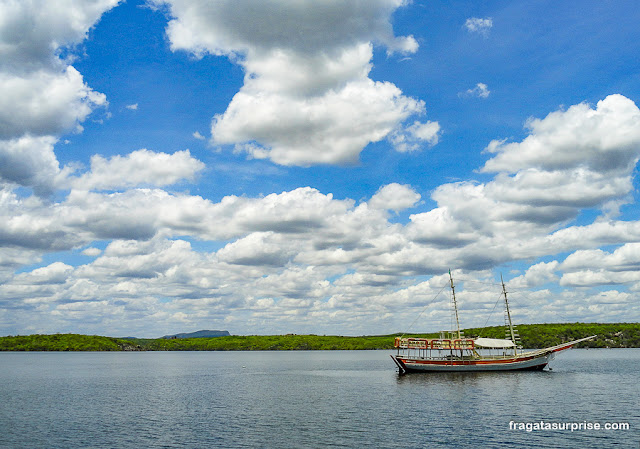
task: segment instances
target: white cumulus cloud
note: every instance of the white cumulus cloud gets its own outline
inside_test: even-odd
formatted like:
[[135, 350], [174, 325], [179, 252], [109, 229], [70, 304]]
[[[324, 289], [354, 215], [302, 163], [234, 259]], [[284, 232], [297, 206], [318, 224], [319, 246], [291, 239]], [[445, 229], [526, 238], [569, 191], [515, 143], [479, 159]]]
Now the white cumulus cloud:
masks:
[[522, 169], [536, 168], [547, 171], [571, 169], [582, 167], [594, 172], [607, 173], [628, 173], [636, 164], [640, 155], [640, 111], [633, 101], [619, 94], [613, 94], [598, 102], [594, 108], [585, 102], [565, 109], [553, 112], [543, 119], [531, 119], [526, 123], [530, 134], [522, 142], [510, 143], [494, 139], [485, 150], [494, 155], [483, 167], [484, 172], [504, 172], [513, 173]]
[[164, 186], [174, 184], [181, 180], [193, 180], [196, 174], [204, 169], [204, 164], [191, 156], [189, 150], [179, 151], [172, 154], [158, 153], [145, 149], [141, 149], [124, 156], [117, 155], [107, 159], [99, 155], [91, 156], [91, 170], [77, 179], [69, 178], [74, 188], [91, 190], [96, 189], [118, 189], [143, 185]]
[[56, 54], [61, 48], [79, 43], [84, 40], [88, 31], [99, 19], [104, 12], [116, 6], [121, 0], [64, 0], [53, 2], [44, 0], [24, 1], [10, 1], [0, 1], [0, 67], [13, 71], [25, 70], [29, 71], [58, 63]]
[[[33, 1], [0, 1], [0, 160], [11, 164], [0, 169], [0, 176], [8, 181], [33, 188], [38, 195], [49, 195], [63, 176], [52, 148], [60, 134], [73, 130], [81, 130], [81, 124], [96, 107], [107, 106], [106, 96], [93, 90], [85, 83], [81, 74], [72, 66], [70, 57], [64, 60], [59, 57], [61, 51], [82, 42], [90, 29], [99, 19], [103, 13], [118, 4], [118, 0], [65, 0], [61, 2]], [[23, 155], [15, 153], [18, 147], [22, 148]]]
[[425, 141], [429, 147], [435, 145], [439, 142], [441, 132], [441, 128], [438, 122], [428, 121], [424, 124], [416, 120], [413, 124], [403, 129], [398, 129], [392, 133], [388, 138], [396, 150], [400, 152], [409, 152], [423, 149]]
[[376, 209], [391, 210], [398, 212], [414, 206], [422, 197], [409, 186], [396, 183], [392, 183], [382, 187], [378, 191], [368, 202], [369, 207]]
[[36, 194], [47, 195], [53, 192], [59, 185], [70, 170], [61, 169], [54, 152], [54, 146], [57, 141], [56, 137], [48, 136], [35, 137], [27, 134], [21, 137], [5, 140], [0, 140], [0, 179], [13, 184], [33, 187]]
[[[394, 37], [390, 20], [391, 14], [405, 3], [401, 0], [386, 0], [330, 2], [269, 0], [263, 2], [231, 1], [208, 2], [200, 1], [166, 0], [172, 15], [167, 31], [173, 50], [186, 50], [198, 56], [208, 54], [229, 56], [245, 68], [245, 82], [224, 113], [215, 116], [211, 127], [213, 145], [235, 144], [236, 151], [245, 152], [252, 158], [268, 158], [281, 165], [352, 164], [357, 162], [361, 151], [370, 143], [379, 141], [401, 130], [403, 122], [412, 115], [424, 113], [424, 102], [406, 96], [394, 85], [388, 82], [375, 82], [369, 78], [374, 45], [385, 45], [389, 52], [411, 53], [417, 51], [418, 45], [412, 36]], [[438, 141], [431, 135], [424, 140], [433, 145]]]
[[70, 65], [64, 71], [58, 72], [44, 70], [18, 75], [4, 73], [0, 72], [0, 139], [15, 138], [26, 134], [35, 135], [56, 135], [72, 128], [85, 119], [95, 107], [106, 105], [106, 96], [90, 89], [83, 81], [82, 75]]
[[493, 21], [491, 17], [485, 18], [481, 18], [474, 17], [466, 19], [464, 26], [469, 32], [473, 33], [477, 33], [482, 35], [486, 37], [493, 26]]
[[94, 247], [89, 247], [82, 251], [82, 254], [87, 256], [94, 257], [99, 256], [101, 253], [102, 255], [102, 250], [99, 249]]
[[485, 99], [489, 97], [490, 93], [491, 93], [486, 84], [482, 83], [477, 83], [475, 87], [467, 90], [458, 94], [459, 97], [476, 97]]

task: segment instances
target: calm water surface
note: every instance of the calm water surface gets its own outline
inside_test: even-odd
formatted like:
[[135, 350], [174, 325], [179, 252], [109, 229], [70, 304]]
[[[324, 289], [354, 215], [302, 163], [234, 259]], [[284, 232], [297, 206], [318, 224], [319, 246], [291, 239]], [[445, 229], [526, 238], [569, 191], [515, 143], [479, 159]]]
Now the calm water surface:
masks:
[[[310, 448], [337, 447], [404, 448], [640, 448], [639, 376], [640, 349], [612, 350], [572, 350], [557, 356], [550, 372], [397, 374], [387, 351], [208, 352], [72, 353], [0, 353], [0, 448]], [[509, 422], [626, 422], [630, 430], [526, 431], [510, 430]]]

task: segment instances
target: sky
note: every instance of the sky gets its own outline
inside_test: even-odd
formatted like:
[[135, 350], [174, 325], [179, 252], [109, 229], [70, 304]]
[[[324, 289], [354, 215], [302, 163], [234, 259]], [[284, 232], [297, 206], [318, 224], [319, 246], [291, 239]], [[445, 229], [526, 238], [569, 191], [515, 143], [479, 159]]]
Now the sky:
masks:
[[454, 277], [462, 327], [503, 324], [500, 277], [505, 281], [516, 323], [640, 321], [640, 214], [637, 177], [640, 152], [640, 11], [635, 0], [532, 1], [344, 0], [0, 0], [0, 335], [67, 332], [116, 336], [152, 337], [202, 329], [222, 329], [237, 335], [299, 333], [354, 335], [446, 330], [452, 328], [448, 270]]

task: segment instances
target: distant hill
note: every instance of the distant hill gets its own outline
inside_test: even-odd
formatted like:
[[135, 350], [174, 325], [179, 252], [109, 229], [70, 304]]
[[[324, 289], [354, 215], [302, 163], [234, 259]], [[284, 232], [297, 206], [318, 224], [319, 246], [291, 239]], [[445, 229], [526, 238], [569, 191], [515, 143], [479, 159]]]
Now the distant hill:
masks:
[[170, 335], [163, 336], [162, 339], [175, 339], [198, 338], [210, 338], [230, 336], [229, 332], [225, 330], [224, 331], [218, 330], [201, 330], [196, 332], [186, 333], [181, 333]]

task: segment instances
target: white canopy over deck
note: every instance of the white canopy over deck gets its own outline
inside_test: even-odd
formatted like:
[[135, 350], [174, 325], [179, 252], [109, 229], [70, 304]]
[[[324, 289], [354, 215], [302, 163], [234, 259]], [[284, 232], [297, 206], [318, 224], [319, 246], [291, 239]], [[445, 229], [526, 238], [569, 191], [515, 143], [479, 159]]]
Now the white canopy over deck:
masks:
[[485, 348], [492, 348], [497, 349], [512, 348], [516, 345], [510, 340], [503, 339], [483, 338], [478, 338], [474, 340], [475, 346]]

